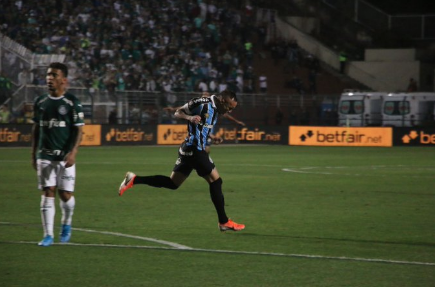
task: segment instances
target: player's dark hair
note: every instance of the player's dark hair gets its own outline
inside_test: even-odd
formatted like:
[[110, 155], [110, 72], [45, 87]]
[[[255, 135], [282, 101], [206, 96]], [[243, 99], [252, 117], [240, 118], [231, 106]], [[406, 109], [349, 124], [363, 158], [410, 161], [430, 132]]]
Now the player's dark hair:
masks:
[[54, 62], [50, 64], [48, 68], [56, 69], [62, 71], [63, 74], [65, 78], [68, 76], [68, 68], [65, 64], [58, 62]]
[[236, 94], [232, 91], [228, 90], [226, 90], [222, 91], [219, 95], [220, 95], [224, 98], [225, 97], [227, 97], [235, 101], [236, 102], [238, 102]]

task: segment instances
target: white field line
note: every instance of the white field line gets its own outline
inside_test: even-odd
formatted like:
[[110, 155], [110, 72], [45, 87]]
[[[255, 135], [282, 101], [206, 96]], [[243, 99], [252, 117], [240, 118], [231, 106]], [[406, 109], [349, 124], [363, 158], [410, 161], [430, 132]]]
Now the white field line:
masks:
[[322, 172], [318, 172], [306, 171], [293, 169], [285, 168], [283, 169], [282, 170], [282, 171], [287, 172], [299, 173], [314, 174], [320, 174], [331, 175], [334, 173]]
[[88, 229], [76, 228], [72, 228], [72, 230], [82, 231], [84, 232], [93, 233], [97, 233], [101, 234], [110, 235], [121, 237], [131, 238], [136, 239], [153, 242], [161, 244], [170, 246], [177, 249], [191, 249], [193, 248], [187, 246], [176, 243], [163, 240], [156, 239], [154, 238], [144, 237], [126, 234], [114, 232], [106, 231], [97, 231]]
[[[120, 233], [107, 231], [98, 231], [89, 229], [77, 228], [72, 228], [72, 230], [81, 231], [83, 232], [94, 233], [109, 235], [121, 237], [131, 238], [146, 241], [157, 243], [165, 245], [170, 246], [177, 249], [191, 249], [193, 248], [187, 246], [172, 242], [153, 238], [138, 236]], [[5, 222], [0, 222], [1, 225], [26, 225], [24, 224], [20, 224]]]
[[[194, 248], [162, 240], [151, 238], [113, 232], [92, 230], [79, 228], [74, 228], [72, 230], [110, 235], [119, 236], [154, 242], [171, 246], [173, 247], [157, 247], [149, 246], [127, 245], [103, 244], [93, 244], [71, 243], [54, 243], [54, 245], [94, 247], [117, 248], [148, 249], [161, 250], [172, 250], [196, 252], [221, 253], [226, 254], [252, 255], [284, 257], [318, 259], [333, 260], [352, 261], [376, 263], [396, 264], [407, 265], [414, 265], [435, 266], [435, 263], [429, 262], [406, 261], [370, 258], [346, 257], [324, 256], [320, 255], [298, 254], [273, 253], [265, 252], [256, 252], [242, 251], [226, 250], [210, 249]], [[38, 244], [36, 242], [15, 241], [17, 242], [0, 242], [0, 243], [23, 244]], [[19, 224], [4, 222], [0, 222], [3, 225], [26, 225], [24, 224]]]
[[[311, 259], [332, 260], [351, 261], [375, 263], [393, 264], [402, 265], [412, 265], [435, 266], [435, 263], [428, 262], [406, 261], [382, 259], [361, 258], [325, 256], [319, 255], [295, 254], [260, 252], [239, 251], [229, 250], [208, 249], [194, 248], [183, 249], [170, 247], [156, 247], [152, 246], [130, 245], [101, 244], [93, 244], [71, 243], [55, 243], [52, 245], [65, 246], [92, 247], [113, 248], [143, 249], [160, 250], [185, 251], [190, 252], [218, 253], [227, 254], [245, 255], [268, 256], [282, 257], [305, 258]], [[15, 241], [17, 242], [4, 242], [2, 243], [17, 244], [30, 244], [35, 245], [38, 243], [36, 242]]]
[[[372, 166], [318, 166], [302, 167], [298, 167], [282, 168], [281, 170], [285, 172], [308, 174], [332, 175], [345, 176], [362, 176], [358, 173], [348, 173], [355, 169], [363, 169], [366, 171], [373, 171], [376, 173], [368, 174], [364, 174], [364, 176], [368, 176], [387, 177], [388, 175], [378, 173], [379, 170], [384, 170], [391, 171], [398, 170], [402, 171], [407, 170], [412, 170], [435, 171], [435, 167], [418, 166], [418, 167], [399, 165], [393, 165], [389, 166], [383, 165], [376, 165]], [[411, 177], [428, 178], [426, 177], [432, 178], [432, 176], [428, 175], [415, 175]]]

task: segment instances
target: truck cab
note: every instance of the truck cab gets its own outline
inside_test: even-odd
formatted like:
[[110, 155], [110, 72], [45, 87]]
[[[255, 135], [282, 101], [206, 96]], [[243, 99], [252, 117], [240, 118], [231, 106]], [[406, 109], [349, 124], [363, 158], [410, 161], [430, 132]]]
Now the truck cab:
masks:
[[388, 94], [383, 92], [355, 92], [349, 91], [343, 93], [340, 98], [338, 111], [339, 119], [339, 126], [381, 126], [382, 122], [382, 100]]
[[434, 124], [435, 98], [435, 93], [392, 93], [388, 94], [383, 101], [382, 116], [382, 126], [405, 127], [409, 127], [430, 125]]

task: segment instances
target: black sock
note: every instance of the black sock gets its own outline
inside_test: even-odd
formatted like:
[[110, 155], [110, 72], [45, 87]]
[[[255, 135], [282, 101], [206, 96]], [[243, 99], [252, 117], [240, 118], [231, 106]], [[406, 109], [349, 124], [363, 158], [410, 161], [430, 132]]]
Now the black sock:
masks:
[[146, 184], [154, 187], [161, 188], [165, 188], [172, 189], [174, 190], [178, 188], [178, 186], [174, 184], [170, 177], [160, 175], [156, 175], [154, 176], [136, 176], [134, 180], [133, 184]]
[[216, 210], [218, 215], [219, 223], [226, 223], [228, 222], [228, 218], [225, 211], [225, 203], [224, 196], [222, 192], [222, 180], [220, 177], [219, 179], [209, 184], [210, 188], [210, 192], [211, 198]]

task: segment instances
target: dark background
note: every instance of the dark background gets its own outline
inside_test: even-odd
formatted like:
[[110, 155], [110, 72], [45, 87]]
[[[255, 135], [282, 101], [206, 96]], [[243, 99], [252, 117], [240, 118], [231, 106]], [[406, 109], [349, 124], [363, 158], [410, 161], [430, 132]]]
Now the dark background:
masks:
[[409, 0], [408, 1], [404, 0], [365, 0], [368, 2], [382, 10], [390, 14], [435, 14], [435, 0]]

